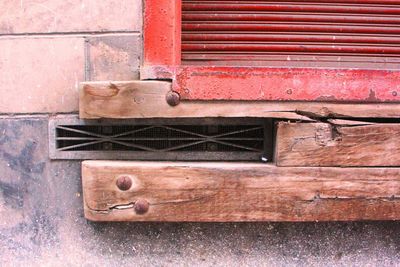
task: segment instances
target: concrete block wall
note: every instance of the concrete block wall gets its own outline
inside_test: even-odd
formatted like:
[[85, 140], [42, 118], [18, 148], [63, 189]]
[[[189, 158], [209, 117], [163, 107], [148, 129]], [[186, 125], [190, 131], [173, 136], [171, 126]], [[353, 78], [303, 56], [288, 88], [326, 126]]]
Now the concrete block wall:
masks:
[[142, 0], [17, 0], [0, 1], [0, 92], [2, 96], [0, 100], [0, 113], [37, 113], [78, 112], [78, 83], [87, 80], [126, 80], [137, 79], [141, 53], [142, 5]]

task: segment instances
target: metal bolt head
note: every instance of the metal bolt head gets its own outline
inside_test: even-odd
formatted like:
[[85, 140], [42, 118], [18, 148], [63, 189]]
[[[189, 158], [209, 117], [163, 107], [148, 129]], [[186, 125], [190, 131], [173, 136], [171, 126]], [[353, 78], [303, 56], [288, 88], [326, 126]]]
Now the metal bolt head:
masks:
[[123, 176], [118, 177], [116, 184], [119, 189], [123, 191], [126, 191], [130, 189], [132, 185], [132, 181], [131, 177], [125, 175]]
[[169, 91], [166, 96], [166, 100], [169, 105], [172, 106], [177, 106], [180, 102], [180, 95], [177, 93], [173, 91]]
[[149, 209], [150, 204], [149, 203], [149, 202], [143, 199], [138, 199], [135, 203], [134, 205], [134, 209], [137, 214], [142, 215], [140, 214], [145, 214]]

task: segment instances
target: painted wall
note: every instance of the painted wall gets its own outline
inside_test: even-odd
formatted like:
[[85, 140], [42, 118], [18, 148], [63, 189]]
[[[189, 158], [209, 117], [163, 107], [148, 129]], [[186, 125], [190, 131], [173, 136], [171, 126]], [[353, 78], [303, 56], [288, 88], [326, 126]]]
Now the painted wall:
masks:
[[2, 96], [0, 100], [0, 113], [37, 113], [76, 112], [78, 108], [77, 103], [78, 84], [82, 81], [89, 80], [128, 80], [138, 78], [138, 71], [141, 49], [142, 9], [141, 0], [2, 0], [0, 4], [0, 89]]
[[374, 265], [385, 266], [394, 265], [400, 261], [400, 222], [350, 223], [239, 223], [221, 224], [187, 223], [91, 223], [83, 218], [81, 186], [79, 161], [50, 161], [48, 155], [48, 119], [58, 113], [75, 113], [78, 107], [77, 90], [79, 82], [87, 80], [128, 80], [137, 78], [141, 53], [141, 0], [1, 0], [0, 5], [0, 103], [0, 209], [0, 266], [186, 266], [197, 265], [201, 266], [222, 265], [228, 266], [349, 265]]

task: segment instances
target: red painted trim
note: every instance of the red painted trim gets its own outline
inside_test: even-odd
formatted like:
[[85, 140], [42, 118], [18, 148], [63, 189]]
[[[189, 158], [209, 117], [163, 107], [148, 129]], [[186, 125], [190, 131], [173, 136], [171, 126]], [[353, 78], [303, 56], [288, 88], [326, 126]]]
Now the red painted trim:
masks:
[[144, 0], [144, 58], [143, 66], [156, 65], [161, 65], [172, 66], [180, 64], [181, 50], [181, 0]]
[[309, 68], [277, 68], [255, 67], [216, 67], [186, 66], [176, 70], [174, 82], [174, 91], [178, 92], [183, 100], [272, 100], [303, 101], [378, 102], [400, 102], [400, 71], [378, 70], [325, 69]]
[[181, 0], [144, 0], [145, 5], [144, 24], [144, 65], [141, 70], [141, 79], [173, 79], [173, 89], [178, 92], [183, 100], [268, 100], [299, 101], [326, 101], [349, 102], [400, 102], [400, 70], [365, 70], [343, 69], [297, 68], [240, 67], [186, 66], [180, 66], [181, 62]]

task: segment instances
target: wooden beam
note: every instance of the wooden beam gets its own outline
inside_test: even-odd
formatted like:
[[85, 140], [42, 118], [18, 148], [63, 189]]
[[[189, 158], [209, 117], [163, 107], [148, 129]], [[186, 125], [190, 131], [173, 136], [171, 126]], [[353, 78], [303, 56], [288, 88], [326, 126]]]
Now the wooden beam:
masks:
[[85, 119], [111, 118], [116, 119], [139, 118], [173, 118], [196, 117], [264, 117], [311, 121], [315, 118], [333, 117], [338, 118], [400, 118], [400, 104], [379, 103], [373, 104], [341, 104], [317, 102], [282, 102], [254, 101], [181, 101], [178, 105], [173, 107], [167, 104], [166, 95], [171, 89], [171, 83], [163, 81], [129, 81], [127, 82], [86, 82], [81, 84], [80, 99], [80, 117]]
[[276, 161], [278, 166], [400, 166], [400, 124], [369, 123], [340, 120], [334, 120], [329, 123], [292, 123], [280, 122], [277, 127], [276, 144]]
[[82, 166], [82, 174], [85, 217], [93, 221], [209, 221], [217, 222], [240, 221], [340, 221], [363, 220], [389, 220], [400, 219], [400, 169], [386, 168], [283, 168], [265, 164], [237, 163], [122, 162], [104, 161], [85, 161]]

